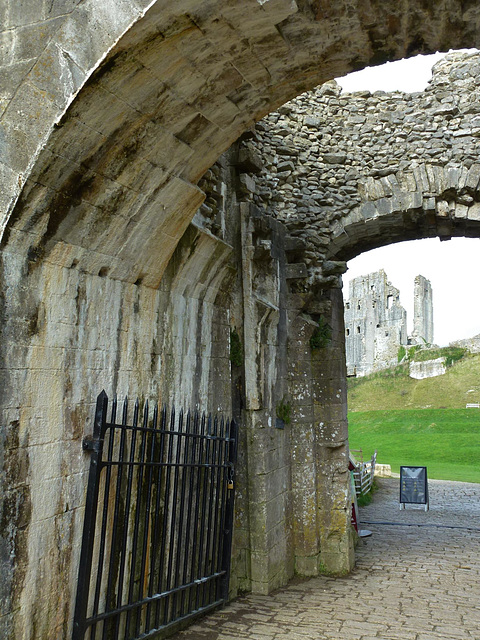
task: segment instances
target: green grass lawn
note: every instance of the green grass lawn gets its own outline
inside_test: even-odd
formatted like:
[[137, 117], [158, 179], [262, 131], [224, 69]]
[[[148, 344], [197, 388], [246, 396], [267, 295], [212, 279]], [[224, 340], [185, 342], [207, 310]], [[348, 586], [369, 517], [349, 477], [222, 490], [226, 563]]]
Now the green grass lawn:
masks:
[[349, 413], [349, 439], [351, 449], [363, 449], [364, 460], [370, 458], [376, 448], [378, 452], [377, 462], [391, 465], [393, 472], [399, 472], [400, 465], [427, 466], [428, 478], [474, 482], [480, 482], [480, 409], [407, 409], [398, 410], [353, 411]]

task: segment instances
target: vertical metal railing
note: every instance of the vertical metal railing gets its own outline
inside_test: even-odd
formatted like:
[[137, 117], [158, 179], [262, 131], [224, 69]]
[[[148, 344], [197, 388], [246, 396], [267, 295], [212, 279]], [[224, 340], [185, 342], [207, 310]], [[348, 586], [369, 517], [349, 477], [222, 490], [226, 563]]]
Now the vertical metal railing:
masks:
[[91, 465], [89, 474], [73, 631], [73, 640], [105, 640], [151, 638], [163, 634], [172, 625], [218, 606], [227, 600], [233, 523], [234, 479], [237, 436], [236, 422], [193, 412], [175, 414], [174, 408], [168, 416], [166, 406], [159, 412], [155, 406], [151, 419], [147, 402], [141, 420], [139, 401], [134, 404], [132, 423], [128, 421], [128, 400], [124, 401], [121, 421], [117, 424], [117, 401], [112, 402], [111, 419], [107, 422], [108, 398], [103, 391], [98, 398], [93, 435], [84, 440], [84, 448], [91, 451]]

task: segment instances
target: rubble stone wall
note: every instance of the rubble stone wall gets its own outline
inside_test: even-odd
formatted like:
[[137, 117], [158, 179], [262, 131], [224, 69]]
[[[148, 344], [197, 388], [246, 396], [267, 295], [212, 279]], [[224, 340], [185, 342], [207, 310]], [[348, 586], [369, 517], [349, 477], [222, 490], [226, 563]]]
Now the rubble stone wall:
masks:
[[480, 221], [480, 165], [478, 161], [480, 149], [480, 59], [478, 54], [451, 53], [436, 65], [432, 80], [424, 92], [411, 94], [374, 92], [342, 93], [339, 84], [331, 82], [301, 96], [269, 115], [256, 126], [257, 137], [247, 142], [265, 161], [265, 171], [257, 183], [256, 203], [261, 207], [285, 223], [291, 235], [301, 238], [307, 243], [306, 262], [312, 275], [324, 280], [326, 259], [347, 260], [364, 251], [397, 241], [437, 236], [444, 240], [454, 236], [478, 237]]

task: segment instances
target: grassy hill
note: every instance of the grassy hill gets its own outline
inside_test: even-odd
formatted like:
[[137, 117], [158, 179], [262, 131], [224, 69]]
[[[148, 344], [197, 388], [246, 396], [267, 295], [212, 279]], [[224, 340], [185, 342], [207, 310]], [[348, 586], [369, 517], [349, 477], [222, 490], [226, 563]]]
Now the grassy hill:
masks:
[[444, 375], [416, 381], [408, 376], [408, 364], [404, 364], [397, 367], [359, 378], [349, 378], [348, 383], [348, 397], [349, 411], [367, 411], [388, 409], [465, 408], [467, 403], [480, 402], [480, 353], [466, 357], [450, 366]]
[[466, 357], [450, 367], [445, 375], [423, 380], [415, 380], [408, 377], [408, 365], [401, 365], [393, 369], [361, 378], [349, 380], [349, 436], [351, 449], [363, 449], [365, 459], [370, 457], [374, 450], [378, 449], [378, 462], [390, 464], [394, 472], [398, 472], [400, 465], [428, 466], [428, 476], [432, 478], [480, 482], [480, 409], [465, 409], [467, 403], [480, 402], [480, 355]]

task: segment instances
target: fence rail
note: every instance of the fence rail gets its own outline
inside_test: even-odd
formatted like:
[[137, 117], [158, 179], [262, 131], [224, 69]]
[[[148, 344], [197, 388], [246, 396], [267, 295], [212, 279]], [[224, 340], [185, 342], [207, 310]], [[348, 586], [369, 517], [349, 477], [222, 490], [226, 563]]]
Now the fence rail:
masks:
[[363, 450], [350, 450], [350, 461], [354, 467], [353, 472], [356, 494], [358, 496], [366, 494], [371, 489], [373, 482], [377, 455], [377, 451], [373, 453], [371, 460], [364, 462], [363, 459]]

